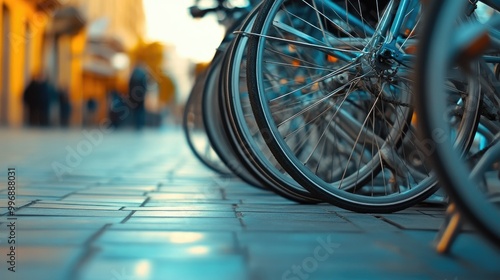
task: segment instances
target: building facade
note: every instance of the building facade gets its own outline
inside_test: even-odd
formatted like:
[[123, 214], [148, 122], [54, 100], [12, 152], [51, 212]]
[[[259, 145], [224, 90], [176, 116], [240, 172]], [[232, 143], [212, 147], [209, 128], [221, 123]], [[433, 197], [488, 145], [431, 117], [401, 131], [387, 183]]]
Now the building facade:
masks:
[[48, 23], [53, 12], [59, 5], [57, 2], [44, 0], [0, 0], [0, 125], [4, 126], [7, 125], [20, 126], [23, 122], [23, 111], [22, 94], [25, 87], [33, 75], [42, 71], [44, 58], [43, 45]]
[[[72, 110], [70, 123], [77, 126], [84, 123], [87, 100], [92, 99], [99, 99], [101, 117], [106, 115], [106, 93], [120, 78], [125, 79], [128, 74], [127, 51], [136, 45], [145, 32], [145, 18], [142, 0], [0, 0], [0, 126], [23, 126], [24, 119], [22, 94], [26, 86], [33, 76], [40, 73], [45, 74], [56, 87], [67, 91]], [[57, 123], [57, 99], [53, 111], [52, 125]]]
[[71, 123], [75, 125], [96, 124], [100, 120], [107, 117], [110, 108], [108, 94], [112, 90], [120, 87], [128, 77], [130, 67], [127, 52], [136, 45], [145, 33], [145, 17], [142, 0], [64, 0], [64, 7], [76, 8], [81, 18], [85, 23], [85, 28], [78, 33], [59, 38], [57, 50], [59, 57], [57, 67], [48, 67], [52, 69], [59, 69], [57, 83], [68, 89], [72, 107], [72, 116]]

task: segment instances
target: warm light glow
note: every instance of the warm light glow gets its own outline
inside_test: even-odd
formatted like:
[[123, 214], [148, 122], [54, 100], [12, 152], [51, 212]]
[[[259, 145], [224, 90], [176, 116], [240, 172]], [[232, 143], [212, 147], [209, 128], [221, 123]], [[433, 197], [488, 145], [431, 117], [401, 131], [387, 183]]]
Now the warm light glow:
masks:
[[187, 252], [193, 255], [204, 255], [208, 254], [209, 250], [209, 248], [205, 246], [197, 246], [193, 247], [190, 247]]
[[168, 235], [171, 243], [181, 244], [188, 243], [193, 243], [199, 241], [204, 238], [203, 234], [199, 233], [189, 232], [175, 232]]
[[130, 65], [130, 61], [128, 55], [124, 53], [116, 53], [112, 58], [111, 62], [114, 68], [120, 70], [126, 69]]
[[181, 1], [149, 0], [144, 0], [144, 4], [146, 16], [147, 32], [147, 39], [160, 41], [175, 46], [180, 55], [191, 59], [197, 62], [203, 62], [210, 61], [213, 56], [223, 37], [224, 32], [224, 28], [218, 24], [215, 15], [208, 15], [201, 19], [194, 19], [189, 15], [188, 8], [194, 4], [194, 1], [185, 0]]
[[136, 275], [142, 278], [147, 277], [150, 275], [151, 271], [151, 265], [149, 261], [145, 260], [138, 262], [137, 265], [135, 267], [135, 275]]

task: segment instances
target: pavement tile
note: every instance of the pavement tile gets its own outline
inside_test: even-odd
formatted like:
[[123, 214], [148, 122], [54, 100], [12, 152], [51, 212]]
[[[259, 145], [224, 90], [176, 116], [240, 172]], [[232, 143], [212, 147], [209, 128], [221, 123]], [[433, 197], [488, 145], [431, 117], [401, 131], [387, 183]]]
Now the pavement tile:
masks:
[[114, 211], [121, 210], [119, 209], [123, 207], [115, 206], [108, 206], [90, 205], [72, 204], [50, 203], [41, 203], [37, 202], [27, 207], [28, 208], [36, 208], [57, 209], [62, 209], [83, 210], [101, 210]]
[[204, 231], [208, 232], [217, 231], [226, 231], [235, 232], [244, 230], [242, 225], [238, 221], [232, 222], [227, 222], [227, 220], [219, 221], [219, 223], [215, 224], [211, 222], [186, 223], [180, 222], [173, 223], [169, 221], [157, 221], [143, 220], [139, 223], [132, 222], [132, 223], [127, 222], [122, 224], [114, 224], [110, 226], [111, 229], [122, 230], [145, 230], [168, 231]]
[[[16, 216], [17, 220], [16, 223], [16, 227], [28, 229], [35, 228], [45, 228], [49, 229], [54, 228], [54, 229], [63, 228], [71, 228], [71, 226], [79, 227], [79, 225], [93, 224], [97, 224], [102, 225], [110, 223], [111, 224], [120, 223], [124, 219], [121, 217], [104, 217], [100, 216], [96, 217], [79, 217], [77, 218], [69, 216]], [[4, 223], [8, 222], [9, 217], [5, 216], [0, 216], [0, 222]]]
[[398, 227], [374, 216], [369, 214], [362, 214], [348, 213], [342, 212], [337, 215], [347, 220], [362, 230], [367, 232], [380, 231], [398, 231], [399, 229]]
[[[93, 229], [84, 229], [80, 228], [76, 230], [64, 229], [41, 229], [19, 230], [16, 233], [16, 243], [22, 246], [73, 246], [84, 245], [97, 230]], [[9, 233], [7, 228], [0, 228], [0, 236], [8, 236]]]
[[396, 213], [398, 214], [387, 214], [381, 215], [382, 218], [391, 223], [404, 229], [409, 229], [430, 230], [438, 230], [441, 226], [443, 222], [443, 219], [428, 216], [420, 215], [411, 215]]
[[[284, 198], [279, 197], [274, 195], [266, 194], [268, 195], [245, 195], [243, 200], [242, 198], [241, 200], [241, 204], [275, 204], [292, 205], [296, 204]], [[232, 198], [234, 200], [237, 196], [233, 197]]]
[[46, 201], [44, 200], [36, 201], [36, 204], [39, 205], [47, 204], [54, 205], [69, 205], [71, 206], [76, 205], [80, 205], [84, 207], [87, 206], [96, 206], [111, 207], [120, 209], [120, 208], [124, 207], [124, 203], [114, 202], [98, 201], [94, 201], [90, 200], [82, 201], [67, 200], [63, 199], [64, 200], [56, 201]]
[[16, 210], [16, 215], [21, 216], [63, 216], [86, 217], [124, 217], [129, 216], [131, 212], [127, 211], [119, 211], [97, 210], [75, 209], [61, 209], [39, 208], [23, 208], [17, 211]]
[[163, 206], [148, 206], [147, 202], [146, 205], [142, 207], [126, 207], [122, 210], [131, 211], [199, 211], [208, 212], [212, 211], [225, 212], [234, 212], [234, 206], [227, 204], [189, 204], [177, 203], [177, 205]]
[[116, 178], [110, 183], [116, 184], [120, 184], [129, 183], [147, 185], [156, 185], [161, 180], [159, 179], [153, 179], [135, 178]]
[[124, 205], [122, 206], [129, 206], [136, 205], [138, 206], [143, 203], [146, 199], [146, 197], [138, 196], [119, 196], [117, 195], [109, 196], [91, 195], [77, 194], [72, 194], [63, 199], [65, 201], [77, 201], [84, 202], [82, 201], [89, 202], [104, 202], [119, 203]]
[[[439, 262], [443, 261], [443, 257], [429, 249], [427, 256], [428, 261], [414, 258], [413, 254], [402, 249], [412, 242], [411, 238], [402, 234], [381, 232], [377, 234], [353, 233], [294, 233], [283, 235], [279, 238], [275, 233], [268, 233], [242, 232], [237, 234], [240, 244], [248, 250], [250, 264], [256, 275], [260, 274], [265, 279], [272, 279], [279, 278], [294, 266], [300, 266], [308, 268], [314, 267], [314, 261], [317, 265], [315, 269], [301, 270], [313, 279], [323, 279], [327, 274], [334, 278], [341, 275], [364, 279], [369, 275], [377, 279], [383, 276], [392, 278], [393, 272], [396, 277], [422, 277], [426, 278], [436, 272], [432, 269]], [[464, 272], [456, 262], [454, 267], [447, 267], [455, 274]], [[370, 265], [352, 262], [356, 259], [362, 260], [369, 260]], [[422, 248], [429, 248], [426, 246], [418, 245]], [[454, 263], [453, 259], [447, 261]], [[364, 269], [359, 269], [361, 265]], [[387, 271], [391, 271], [388, 275]]]
[[190, 194], [182, 193], [167, 193], [151, 192], [146, 195], [149, 197], [153, 200], [200, 200], [223, 199], [222, 195], [220, 192], [212, 193], [188, 193]]
[[181, 193], [202, 193], [208, 190], [212, 192], [220, 192], [221, 188], [213, 184], [205, 182], [197, 182], [199, 183], [194, 182], [192, 183], [183, 183], [185, 184], [177, 183], [162, 183], [158, 188], [158, 192], [165, 192], [170, 193], [168, 192]]
[[[25, 206], [33, 202], [31, 201], [33, 200], [21, 199], [17, 197], [16, 196], [15, 205], [16, 203], [16, 208], [20, 208]], [[9, 201], [8, 199], [4, 198], [0, 198], [0, 206], [4, 206], [8, 205]]]
[[235, 192], [249, 193], [247, 192], [253, 193], [251, 192], [259, 193], [268, 192], [268, 191], [252, 186], [245, 182], [237, 178], [229, 177], [231, 178], [223, 178], [221, 177], [216, 180], [217, 184], [224, 187], [228, 192]]
[[185, 167], [178, 169], [174, 170], [174, 175], [177, 176], [184, 177], [182, 176], [193, 178], [208, 179], [213, 177], [213, 173], [211, 170], [207, 169], [200, 172], [200, 169], [196, 169], [189, 166], [190, 167]]
[[55, 183], [38, 182], [34, 183], [28, 183], [21, 185], [21, 189], [33, 189], [50, 191], [61, 190], [65, 191], [68, 190], [72, 190], [74, 191], [87, 188], [87, 184], [77, 184], [59, 183]]
[[102, 228], [106, 225], [110, 224], [113, 222], [119, 223], [121, 219], [113, 219], [115, 220], [107, 219], [107, 220], [100, 217], [95, 220], [88, 220], [87, 217], [78, 217], [78, 220], [76, 221], [68, 219], [66, 220], [45, 220], [35, 221], [29, 220], [28, 222], [18, 219], [18, 222], [16, 222], [16, 229], [29, 231], [34, 230], [97, 230]]
[[[308, 213], [284, 213], [280, 212], [276, 213], [270, 212], [271, 213], [253, 212], [242, 212], [238, 211], [239, 215], [241, 216], [244, 221], [254, 220], [267, 221], [291, 221], [295, 222], [299, 224], [304, 221], [310, 221], [312, 216]], [[316, 213], [312, 219], [316, 222], [346, 223], [346, 221], [339, 217], [335, 215], [328, 213]]]
[[138, 211], [133, 214], [132, 217], [185, 217], [189, 218], [189, 217], [212, 218], [235, 218], [236, 214], [233, 212], [226, 212], [212, 211], [208, 212], [202, 211]]
[[[437, 254], [431, 244], [443, 220], [445, 210], [442, 206], [426, 203], [392, 214], [358, 214], [329, 204], [301, 205], [279, 197], [270, 192], [250, 186], [238, 179], [218, 176], [195, 159], [187, 146], [180, 129], [146, 130], [138, 134], [128, 130], [107, 134], [104, 141], [73, 172], [59, 180], [48, 162], [65, 160], [65, 145], [75, 146], [83, 137], [80, 131], [8, 130], [0, 128], [0, 135], [5, 146], [0, 157], [0, 167], [15, 164], [19, 172], [16, 225], [19, 270], [14, 277], [4, 275], [6, 249], [3, 236], [7, 236], [8, 218], [5, 214], [5, 174], [0, 172], [0, 216], [0, 254], [0, 279], [98, 280], [179, 279], [295, 279], [500, 279], [500, 252], [467, 226], [454, 245], [450, 256]], [[174, 146], [157, 144], [170, 142], [180, 143]]]
[[183, 259], [187, 261], [197, 257], [194, 253], [204, 251], [209, 252], [208, 257], [213, 257], [233, 255], [244, 255], [242, 251], [229, 244], [209, 244], [205, 242], [204, 244], [173, 244], [151, 243], [128, 243], [126, 247], [121, 243], [101, 243], [103, 242], [91, 246], [97, 252], [95, 257], [109, 259], [118, 258], [122, 259], [133, 258], [139, 258], [160, 260], [163, 259]]
[[[51, 246], [51, 244], [40, 246], [16, 246], [16, 273], [6, 272], [9, 265], [6, 261], [0, 261], [0, 268], [2, 279], [9, 280], [31, 279], [44, 280], [59, 280], [76, 279], [73, 273], [73, 269], [76, 265], [79, 259], [83, 258], [84, 252], [82, 246]], [[0, 252], [7, 252], [7, 248], [3, 245], [0, 245]]]
[[158, 246], [169, 246], [173, 247], [178, 246], [187, 246], [200, 245], [207, 246], [218, 245], [216, 246], [235, 248], [235, 235], [230, 232], [212, 232], [190, 231], [158, 231], [136, 230], [122, 231], [124, 230], [108, 230], [101, 234], [94, 244], [107, 244], [124, 243], [128, 244], [132, 243], [145, 244], [158, 244]]
[[[475, 270], [490, 273], [500, 273], [500, 266], [498, 266], [500, 259], [500, 251], [495, 249], [490, 242], [483, 238], [471, 233], [462, 233], [457, 238], [454, 244], [453, 244], [450, 256], [442, 256], [442, 258], [446, 260], [440, 260], [441, 265], [435, 268], [437, 270], [442, 272], [447, 270], [449, 266], [459, 267], [466, 272], [468, 267], [475, 267]], [[428, 246], [434, 242], [436, 235], [434, 232], [422, 231], [415, 231], [404, 231], [402, 234], [409, 236], [417, 242]], [[427, 259], [427, 251], [414, 250], [413, 254], [417, 256], [418, 258]], [[475, 253], [478, 248], [482, 248], [480, 254]]]
[[176, 230], [199, 231], [217, 231], [226, 230], [233, 231], [242, 230], [243, 228], [238, 218], [198, 218], [194, 217], [184, 218], [175, 218], [143, 217], [132, 217], [123, 224], [118, 226], [123, 229], [128, 228], [141, 229], [142, 227], [145, 229], [150, 229], [156, 227], [162, 230]]
[[181, 203], [185, 205], [194, 204], [218, 204], [235, 205], [239, 203], [241, 203], [242, 202], [238, 200], [234, 200], [212, 199], [197, 199], [199, 200], [185, 199], [172, 200], [166, 199], [155, 199], [153, 198], [148, 200], [146, 204], [143, 206], [166, 206], [174, 204], [181, 204]]
[[34, 188], [20, 187], [16, 189], [16, 195], [19, 196], [31, 196], [48, 197], [62, 197], [74, 192], [74, 190], [62, 189], [50, 189]]
[[143, 192], [154, 191], [158, 188], [156, 184], [149, 185], [139, 184], [114, 183], [105, 183], [107, 184], [94, 185], [89, 187], [89, 189], [108, 190], [120, 190], [139, 191]]
[[325, 214], [329, 212], [321, 208], [316, 205], [279, 205], [267, 204], [269, 205], [263, 204], [250, 204], [252, 205], [245, 204], [237, 205], [235, 210], [239, 212], [251, 212], [274, 213], [308, 213]]
[[211, 176], [199, 178], [186, 176], [184, 177], [174, 175], [173, 174], [171, 179], [167, 181], [162, 181], [161, 183], [161, 187], [170, 186], [168, 185], [179, 186], [210, 186], [219, 187], [216, 183], [219, 178], [221, 178], [212, 173], [212, 175]]
[[139, 258], [125, 258], [121, 259], [111, 258], [98, 258], [94, 259], [83, 267], [77, 279], [84, 280], [134, 279], [164, 280], [167, 279], [193, 279], [222, 280], [247, 279], [247, 272], [245, 262], [243, 256], [219, 256], [221, 257], [197, 258], [192, 258], [188, 261], [184, 259], [167, 259], [155, 260]]
[[288, 215], [280, 213], [243, 213], [242, 221], [246, 230], [253, 230], [274, 231], [278, 232], [283, 231], [288, 231], [292, 232], [297, 231], [301, 232], [306, 231], [328, 231], [330, 232], [341, 231], [357, 232], [361, 230], [351, 223], [345, 221], [333, 215], [316, 215], [312, 220], [310, 215], [301, 213], [293, 213]]
[[117, 195], [122, 196], [134, 196], [136, 197], [145, 195], [146, 191], [136, 190], [112, 189], [108, 188], [104, 189], [96, 188], [89, 188], [91, 189], [80, 190], [75, 192], [75, 194], [95, 195], [104, 196], [113, 196]]
[[29, 201], [31, 204], [31, 202], [41, 200], [41, 199], [45, 200], [49, 200], [56, 201], [54, 200], [59, 200], [64, 196], [35, 196], [21, 195], [17, 195], [16, 198], [16, 202], [19, 201], [24, 202]]

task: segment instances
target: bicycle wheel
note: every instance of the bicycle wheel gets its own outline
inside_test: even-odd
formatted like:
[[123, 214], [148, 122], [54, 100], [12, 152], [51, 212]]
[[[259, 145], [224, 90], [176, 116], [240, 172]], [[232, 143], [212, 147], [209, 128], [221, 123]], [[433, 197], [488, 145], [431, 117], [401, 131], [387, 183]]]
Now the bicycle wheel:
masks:
[[[425, 26], [423, 30], [427, 36], [421, 40], [419, 47], [419, 58], [416, 67], [416, 78], [419, 116], [421, 120], [422, 135], [431, 142], [434, 148], [429, 157], [440, 179], [453, 201], [457, 204], [459, 211], [494, 243], [500, 247], [500, 207], [498, 199], [495, 204], [494, 197], [500, 192], [495, 187], [485, 183], [485, 177], [489, 172], [498, 173], [491, 164], [500, 160], [500, 152], [498, 144], [492, 146], [479, 161], [476, 165], [464, 159], [461, 154], [451, 147], [449, 138], [445, 137], [450, 130], [449, 115], [443, 113], [443, 108], [447, 108], [447, 100], [449, 93], [444, 82], [450, 72], [460, 72], [468, 81], [480, 85], [482, 96], [473, 97], [482, 99], [485, 104], [479, 112], [485, 117], [491, 118], [489, 110], [499, 108], [498, 93], [493, 86], [499, 82], [493, 71], [492, 63], [497, 64], [493, 58], [498, 56], [500, 50], [498, 38], [498, 24], [490, 25], [491, 21], [476, 21], [465, 9], [472, 8], [468, 1], [445, 0], [434, 1], [427, 14]], [[492, 19], [498, 23], [498, 15]], [[497, 125], [499, 120], [495, 118]]]
[[209, 67], [207, 75], [207, 79], [204, 87], [202, 101], [202, 110], [203, 122], [206, 129], [207, 135], [212, 147], [219, 157], [232, 172], [241, 179], [251, 185], [260, 188], [266, 188], [265, 184], [259, 180], [258, 176], [245, 166], [236, 155], [237, 151], [234, 150], [224, 128], [224, 122], [221, 109], [219, 102], [219, 87], [220, 73], [224, 55], [221, 52], [221, 55], [216, 56]]
[[206, 166], [219, 174], [228, 176], [232, 175], [231, 171], [224, 164], [217, 155], [211, 146], [206, 134], [206, 131], [202, 119], [201, 105], [203, 89], [206, 78], [206, 70], [204, 70], [196, 79], [184, 109], [182, 125], [185, 137], [189, 147], [195, 156], [197, 158]]
[[[363, 9], [364, 1], [318, 1], [266, 1], [252, 30], [248, 56], [248, 83], [252, 108], [259, 126], [270, 149], [284, 169], [300, 184], [332, 204], [358, 212], [391, 212], [404, 209], [430, 196], [437, 188], [436, 180], [431, 171], [424, 163], [422, 150], [426, 144], [418, 141], [411, 121], [413, 115], [412, 61], [405, 61], [399, 58], [410, 56], [418, 35], [417, 28], [420, 7], [416, 1], [391, 1], [385, 6], [379, 6], [370, 14]], [[397, 33], [388, 33], [392, 23], [392, 16], [397, 13], [406, 17]], [[456, 131], [461, 146], [467, 147], [470, 143], [469, 130], [462, 127]], [[386, 34], [391, 34], [395, 39], [396, 49], [386, 41]], [[303, 137], [295, 137], [301, 131], [307, 131]], [[339, 3], [335, 9], [331, 3]], [[473, 127], [474, 123], [464, 123]], [[465, 124], [460, 120], [457, 125]]]
[[[246, 36], [237, 36], [233, 41], [226, 54], [226, 61], [223, 65], [222, 88], [220, 92], [222, 96], [221, 100], [224, 108], [223, 112], [227, 112], [227, 128], [237, 149], [241, 150], [240, 159], [246, 162], [257, 170], [258, 174], [266, 179], [270, 187], [273, 191], [282, 196], [291, 200], [301, 203], [316, 203], [321, 202], [310, 193], [303, 188], [289, 176], [284, 173], [282, 168], [278, 164], [268, 149], [260, 134], [251, 110], [248, 97], [248, 91], [246, 87], [246, 50], [248, 39]], [[256, 8], [244, 22], [239, 30], [248, 32], [250, 31], [258, 11]]]

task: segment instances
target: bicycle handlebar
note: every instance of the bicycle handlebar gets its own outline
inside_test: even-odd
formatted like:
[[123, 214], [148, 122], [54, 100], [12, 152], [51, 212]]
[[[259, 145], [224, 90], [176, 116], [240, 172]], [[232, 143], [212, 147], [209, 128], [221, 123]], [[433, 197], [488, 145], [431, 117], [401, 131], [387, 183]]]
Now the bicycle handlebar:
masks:
[[200, 9], [197, 5], [189, 7], [189, 11], [192, 17], [195, 18], [202, 18], [207, 14], [209, 13], [221, 11], [229, 15], [235, 13], [246, 10], [249, 8], [247, 7], [233, 7], [229, 8], [222, 3], [225, 1], [218, 1], [219, 3], [216, 7], [204, 9]]
[[195, 18], [203, 18], [207, 13], [214, 12], [215, 12], [221, 9], [218, 7], [206, 9], [201, 9], [197, 6], [191, 6], [193, 7], [189, 7], [189, 11], [192, 17]]

